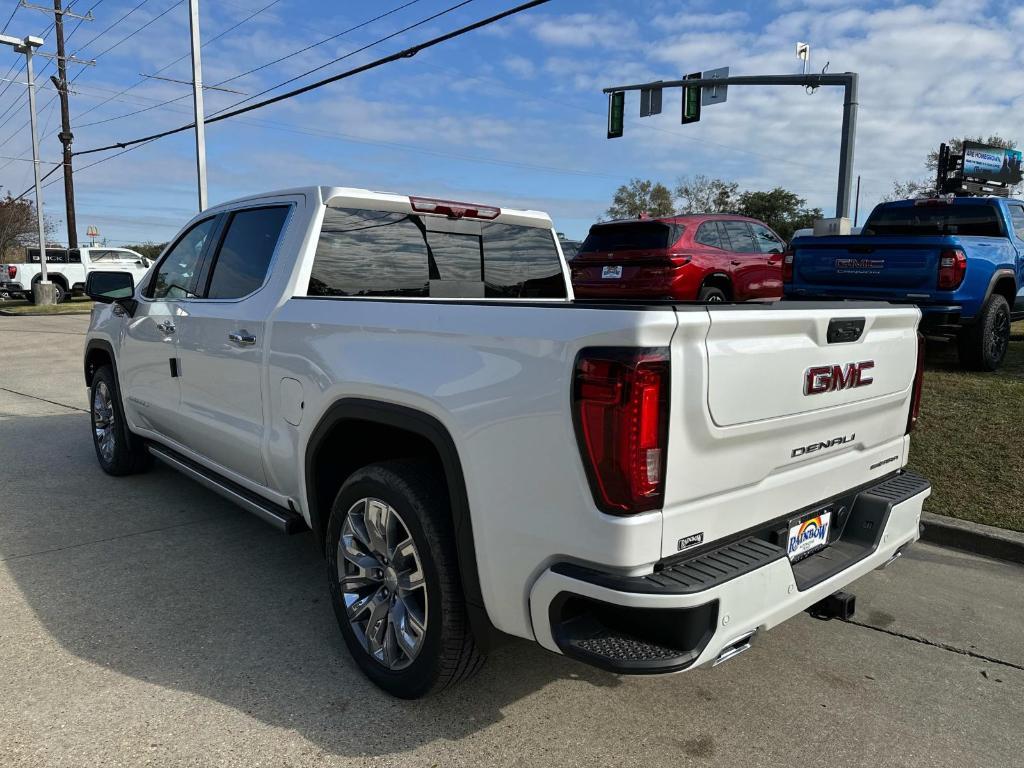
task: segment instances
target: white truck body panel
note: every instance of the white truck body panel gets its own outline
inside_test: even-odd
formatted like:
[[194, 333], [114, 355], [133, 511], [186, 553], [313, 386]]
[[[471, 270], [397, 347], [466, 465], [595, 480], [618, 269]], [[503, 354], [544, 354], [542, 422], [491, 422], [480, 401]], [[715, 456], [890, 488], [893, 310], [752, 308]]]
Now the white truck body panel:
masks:
[[[262, 288], [238, 300], [151, 300], [137, 292], [138, 309], [131, 319], [109, 306], [96, 306], [88, 336], [113, 348], [127, 420], [134, 433], [176, 450], [214, 473], [276, 504], [296, 509], [312, 525], [305, 464], [310, 437], [332, 405], [350, 397], [401, 405], [435, 418], [451, 434], [465, 478], [479, 581], [487, 617], [496, 628], [557, 650], [546, 615], [557, 592], [567, 590], [625, 606], [684, 606], [696, 600], [717, 599], [736, 622], [702, 651], [700, 662], [714, 658], [737, 629], [769, 627], [846, 584], [916, 538], [922, 495], [902, 504], [889, 516], [884, 543], [871, 556], [809, 590], [792, 594], [793, 572], [784, 559], [722, 586], [712, 595], [662, 597], [615, 594], [550, 571], [555, 562], [579, 563], [621, 575], [649, 575], [663, 559], [678, 555], [680, 539], [699, 533], [705, 546], [890, 474], [907, 462], [907, 416], [915, 374], [918, 310], [875, 305], [780, 305], [763, 307], [581, 304], [566, 300], [333, 298], [306, 296], [322, 221], [328, 206], [411, 213], [409, 197], [337, 187], [313, 187], [233, 201], [196, 217], [278, 203], [292, 208]], [[587, 478], [571, 413], [574, 361], [588, 347], [669, 348], [672, 358], [666, 483], [662, 509], [619, 517], [598, 510]], [[807, 368], [873, 360], [872, 385], [809, 396], [801, 391]], [[854, 343], [828, 344], [825, 335], [830, 319], [864, 317], [865, 333]], [[503, 212], [497, 222], [553, 230], [549, 217], [536, 211]], [[794, 456], [794, 449], [852, 435], [835, 446]], [[243, 349], [227, 342], [229, 333], [250, 332], [256, 341]], [[170, 378], [167, 359], [176, 357], [180, 375]], [[171, 334], [156, 328], [171, 322]]]

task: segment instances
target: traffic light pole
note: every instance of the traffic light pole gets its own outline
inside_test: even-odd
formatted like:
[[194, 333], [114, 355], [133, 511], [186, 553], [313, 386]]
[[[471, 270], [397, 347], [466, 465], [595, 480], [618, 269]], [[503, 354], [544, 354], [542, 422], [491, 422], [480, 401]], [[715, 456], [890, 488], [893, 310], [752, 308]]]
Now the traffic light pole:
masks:
[[603, 92], [607, 94], [624, 91], [690, 87], [741, 86], [770, 86], [793, 85], [814, 88], [826, 86], [841, 86], [844, 90], [844, 99], [836, 210], [836, 217], [849, 217], [852, 197], [852, 175], [858, 105], [858, 74], [853, 72], [812, 74], [732, 76], [717, 78], [689, 78], [671, 81], [662, 81], [605, 88]]

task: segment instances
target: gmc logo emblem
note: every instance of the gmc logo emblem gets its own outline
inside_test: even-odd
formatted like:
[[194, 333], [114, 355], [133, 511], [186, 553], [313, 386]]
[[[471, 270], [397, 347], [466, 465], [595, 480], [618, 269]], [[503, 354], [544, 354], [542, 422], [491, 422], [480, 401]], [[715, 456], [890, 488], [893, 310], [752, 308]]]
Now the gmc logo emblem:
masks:
[[811, 395], [866, 386], [873, 383], [873, 378], [864, 374], [875, 367], [874, 361], [863, 361], [844, 365], [817, 366], [806, 369], [804, 381], [804, 395]]

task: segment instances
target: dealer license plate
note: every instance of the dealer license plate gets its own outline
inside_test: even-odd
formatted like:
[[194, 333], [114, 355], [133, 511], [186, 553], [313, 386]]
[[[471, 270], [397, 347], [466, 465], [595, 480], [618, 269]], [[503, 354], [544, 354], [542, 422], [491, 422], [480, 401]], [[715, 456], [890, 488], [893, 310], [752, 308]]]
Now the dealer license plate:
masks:
[[621, 279], [623, 268], [620, 264], [619, 266], [604, 266], [602, 269], [602, 279]]
[[787, 543], [787, 551], [790, 561], [796, 561], [809, 554], [826, 546], [830, 532], [831, 510], [822, 509], [803, 517], [790, 525]]

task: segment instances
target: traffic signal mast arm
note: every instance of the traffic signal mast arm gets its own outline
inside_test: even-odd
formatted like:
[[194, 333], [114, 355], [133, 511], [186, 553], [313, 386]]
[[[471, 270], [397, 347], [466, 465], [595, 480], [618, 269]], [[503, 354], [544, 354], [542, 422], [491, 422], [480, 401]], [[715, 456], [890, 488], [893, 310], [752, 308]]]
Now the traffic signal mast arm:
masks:
[[607, 94], [629, 91], [672, 88], [697, 88], [729, 86], [768, 86], [791, 85], [815, 88], [826, 86], [841, 86], [844, 90], [844, 100], [836, 209], [836, 217], [849, 217], [852, 192], [852, 172], [858, 102], [858, 74], [853, 72], [837, 73], [728, 76], [711, 78], [687, 78], [611, 87], [602, 90]]

